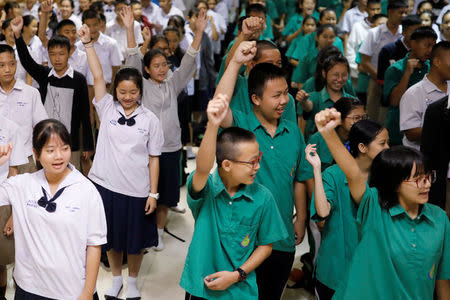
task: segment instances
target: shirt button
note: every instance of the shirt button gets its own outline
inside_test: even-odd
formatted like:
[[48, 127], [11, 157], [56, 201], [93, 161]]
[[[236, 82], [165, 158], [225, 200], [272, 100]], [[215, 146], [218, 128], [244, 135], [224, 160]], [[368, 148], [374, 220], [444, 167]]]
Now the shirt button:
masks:
[[272, 146], [269, 148], [273, 149], [275, 147]]
[[230, 201], [229, 204], [232, 205], [232, 201]]
[[416, 244], [412, 244], [412, 247], [415, 248], [416, 246]]

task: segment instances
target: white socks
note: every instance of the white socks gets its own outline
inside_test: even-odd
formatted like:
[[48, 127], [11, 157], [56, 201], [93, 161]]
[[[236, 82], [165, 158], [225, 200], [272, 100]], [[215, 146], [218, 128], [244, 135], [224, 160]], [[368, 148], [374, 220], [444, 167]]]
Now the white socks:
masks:
[[127, 290], [126, 297], [127, 299], [132, 298], [140, 298], [140, 293], [137, 287], [137, 278], [129, 276], [127, 280]]
[[158, 251], [162, 251], [164, 249], [164, 245], [162, 240], [163, 232], [164, 234], [164, 230], [163, 228], [161, 229], [159, 228], [157, 229], [158, 233], [158, 244], [155, 248], [154, 246], [154, 250]]
[[113, 276], [113, 280], [112, 285], [106, 292], [105, 295], [115, 297], [117, 297], [123, 285], [123, 281], [122, 276]]

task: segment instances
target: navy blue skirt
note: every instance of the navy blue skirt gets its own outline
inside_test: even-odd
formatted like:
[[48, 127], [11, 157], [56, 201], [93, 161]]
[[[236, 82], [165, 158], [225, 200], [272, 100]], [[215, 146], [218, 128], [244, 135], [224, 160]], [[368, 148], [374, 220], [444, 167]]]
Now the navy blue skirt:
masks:
[[94, 183], [102, 198], [106, 216], [107, 226], [107, 244], [102, 246], [102, 250], [107, 251], [112, 249], [118, 252], [124, 252], [130, 254], [140, 254], [143, 249], [157, 246], [158, 242], [158, 238], [156, 222], [156, 212], [149, 215], [145, 215], [145, 207], [147, 198], [134, 197], [125, 195], [111, 191], [99, 185]]
[[160, 197], [158, 201], [158, 205], [164, 205], [168, 207], [172, 207], [177, 206], [180, 196], [180, 160], [181, 150], [173, 152], [163, 152], [159, 158], [160, 168], [158, 187]]

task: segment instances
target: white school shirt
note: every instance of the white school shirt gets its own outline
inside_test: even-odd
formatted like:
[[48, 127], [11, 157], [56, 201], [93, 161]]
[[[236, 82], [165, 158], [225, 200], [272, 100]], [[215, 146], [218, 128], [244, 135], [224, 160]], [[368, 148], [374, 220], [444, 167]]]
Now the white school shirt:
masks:
[[350, 69], [350, 74], [352, 78], [357, 78], [358, 74], [357, 65], [355, 61], [358, 50], [358, 48], [367, 36], [369, 31], [371, 27], [367, 20], [368, 19], [364, 19], [359, 22], [354, 24], [351, 30], [348, 38], [346, 44], [345, 55], [349, 63]]
[[12, 90], [7, 94], [0, 86], [0, 114], [4, 117], [15, 122], [20, 128], [20, 132], [22, 136], [24, 144], [24, 153], [27, 157], [32, 155], [32, 134], [34, 126], [41, 121], [48, 118], [48, 116], [41, 99], [39, 91], [35, 88], [28, 85], [21, 80], [17, 80]]
[[371, 57], [371, 63], [377, 70], [378, 64], [378, 56], [381, 50], [386, 44], [394, 42], [402, 36], [402, 29], [400, 25], [395, 35], [391, 33], [386, 24], [379, 25], [381, 26], [370, 29], [368, 34], [366, 38], [363, 42], [359, 50], [360, 53]]
[[[184, 3], [183, 4], [183, 0], [173, 0], [172, 3], [172, 5], [179, 9], [183, 12], [186, 10], [186, 7]], [[183, 17], [185, 16], [183, 15], [182, 15]]]
[[[112, 66], [121, 66], [123, 58], [119, 47], [116, 41], [108, 36], [102, 33], [100, 33], [98, 40], [94, 43], [94, 47], [101, 64], [105, 81], [107, 84], [111, 83], [112, 77]], [[77, 41], [75, 45], [81, 51], [85, 52], [85, 48], [81, 41]], [[93, 77], [92, 73], [89, 68], [88, 72], [88, 76], [86, 78], [89, 85], [89, 82], [93, 83]]]
[[341, 21], [342, 22], [339, 22], [338, 26], [342, 32], [347, 33], [351, 32], [352, 26], [354, 24], [361, 21], [362, 20], [368, 16], [368, 12], [364, 11], [363, 12], [359, 10], [358, 6], [356, 6], [346, 11]]
[[222, 41], [227, 30], [227, 26], [225, 21], [223, 17], [215, 12], [211, 10], [208, 10], [207, 13], [208, 16], [212, 16], [216, 30], [219, 36], [218, 40], [214, 41], [212, 37], [212, 26], [210, 21], [209, 20], [205, 29], [205, 33], [207, 34], [211, 41], [212, 46], [214, 54], [220, 54], [221, 48], [221, 39]]
[[[17, 50], [15, 44], [13, 47], [17, 64], [15, 76], [15, 79], [19, 79], [25, 82], [26, 82], [27, 78], [26, 77], [26, 71], [22, 65], [19, 58]], [[0, 40], [0, 44], [7, 44], [5, 40], [1, 41]], [[30, 51], [31, 56], [34, 58], [33, 54]]]
[[215, 8], [214, 11], [223, 17], [226, 23], [227, 26], [229, 22], [229, 10], [225, 2], [222, 1], [217, 3]]
[[118, 119], [125, 115], [123, 108], [118, 101], [114, 101], [112, 95], [106, 94], [98, 103], [93, 98], [93, 103], [99, 116], [100, 122], [99, 134], [96, 149], [96, 154], [88, 177], [94, 182], [103, 187], [114, 192], [135, 197], [148, 197], [150, 190], [149, 156], [160, 156], [162, 146], [164, 142], [162, 127], [157, 117], [149, 110], [141, 105], [139, 105], [130, 117], [135, 116], [135, 124], [132, 126], [118, 124]]
[[0, 115], [0, 145], [6, 145], [10, 142], [13, 146], [9, 161], [0, 166], [0, 183], [7, 179], [8, 174], [10, 166], [17, 166], [22, 165], [28, 163], [28, 157], [25, 153], [24, 144], [23, 138], [20, 133], [20, 127], [12, 121]]
[[[142, 12], [144, 16], [146, 16], [149, 21], [149, 22], [163, 26], [164, 21], [161, 14], [162, 10], [159, 6], [152, 2], [151, 1], [147, 7], [142, 6]], [[155, 33], [160, 33], [162, 32], [157, 32], [153, 27], [152, 32], [155, 36], [157, 34]]]
[[54, 299], [78, 299], [84, 288], [86, 273], [86, 246], [98, 246], [106, 243], [106, 219], [101, 197], [94, 185], [70, 164], [71, 171], [57, 189], [66, 188], [56, 200], [56, 212], [50, 213], [44, 208], [38, 205], [38, 201], [43, 195], [42, 187], [48, 198], [52, 197], [49, 186], [43, 169], [33, 173], [28, 173], [11, 177], [0, 186], [0, 205], [12, 205], [15, 243], [15, 261], [14, 278], [18, 285], [27, 292]]
[[106, 19], [106, 22], [108, 22], [116, 18], [117, 14], [116, 16], [114, 5], [103, 4], [103, 13]]
[[[443, 98], [444, 97], [449, 94], [449, 89], [446, 93], [437, 88], [436, 85], [429, 80], [428, 81], [427, 74], [422, 80], [409, 88], [407, 90], [403, 95], [400, 101], [400, 130], [403, 131], [414, 128], [422, 128], [427, 107], [432, 103]], [[402, 141], [404, 145], [420, 150], [420, 141], [418, 142], [408, 140], [405, 134]], [[450, 87], [450, 81], [448, 81], [446, 86]]]
[[[184, 15], [182, 11], [173, 5], [172, 6], [168, 14], [165, 13], [164, 10], [161, 9], [161, 17], [163, 29], [164, 29], [167, 27], [168, 23], [170, 17], [174, 15], [178, 15], [184, 18]], [[151, 21], [150, 19], [149, 21]]]
[[[114, 39], [117, 43], [123, 56], [125, 56], [126, 51], [127, 47], [127, 37], [126, 30], [125, 26], [121, 26], [117, 21], [117, 18], [116, 18], [106, 24], [106, 29], [105, 34]], [[140, 24], [136, 21], [134, 21], [134, 28], [135, 40], [137, 45], [143, 44], [143, 39]]]
[[435, 23], [440, 25], [442, 22], [443, 16], [444, 16], [446, 12], [450, 10], [450, 4], [448, 5], [446, 5], [441, 11], [438, 17], [435, 22]]
[[38, 9], [39, 11], [40, 4], [37, 0], [36, 2], [32, 7], [31, 9], [28, 9], [26, 5], [24, 7], [22, 16], [31, 15], [37, 19], [38, 20], [39, 20]]

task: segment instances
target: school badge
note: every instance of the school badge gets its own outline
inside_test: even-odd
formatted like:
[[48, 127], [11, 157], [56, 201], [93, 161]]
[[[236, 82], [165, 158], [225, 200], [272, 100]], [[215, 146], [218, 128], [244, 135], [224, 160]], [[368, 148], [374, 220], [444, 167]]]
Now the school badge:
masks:
[[246, 248], [248, 246], [250, 241], [249, 234], [247, 234], [243, 240], [242, 240], [240, 244], [242, 248]]
[[433, 279], [434, 277], [436, 264], [434, 263], [428, 275], [429, 277], [429, 279]]

